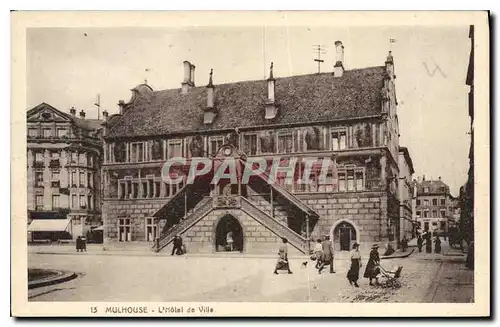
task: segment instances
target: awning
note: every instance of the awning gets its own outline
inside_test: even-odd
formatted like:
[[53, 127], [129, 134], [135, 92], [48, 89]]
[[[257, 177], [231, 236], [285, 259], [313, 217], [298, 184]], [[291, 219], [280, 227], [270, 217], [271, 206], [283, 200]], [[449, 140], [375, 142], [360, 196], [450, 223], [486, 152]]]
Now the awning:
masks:
[[66, 231], [71, 220], [69, 219], [34, 219], [28, 227], [28, 232], [57, 232]]

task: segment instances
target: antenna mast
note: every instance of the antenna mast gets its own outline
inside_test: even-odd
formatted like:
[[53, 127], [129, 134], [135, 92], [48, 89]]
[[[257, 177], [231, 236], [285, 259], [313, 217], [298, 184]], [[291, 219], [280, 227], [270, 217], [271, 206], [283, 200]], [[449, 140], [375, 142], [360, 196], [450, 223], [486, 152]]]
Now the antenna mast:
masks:
[[321, 72], [320, 67], [321, 63], [322, 63], [325, 61], [321, 59], [321, 54], [326, 54], [326, 51], [324, 46], [320, 45], [314, 45], [313, 48], [313, 50], [317, 56], [318, 57], [313, 60], [316, 62], [317, 62], [317, 69], [318, 74]]

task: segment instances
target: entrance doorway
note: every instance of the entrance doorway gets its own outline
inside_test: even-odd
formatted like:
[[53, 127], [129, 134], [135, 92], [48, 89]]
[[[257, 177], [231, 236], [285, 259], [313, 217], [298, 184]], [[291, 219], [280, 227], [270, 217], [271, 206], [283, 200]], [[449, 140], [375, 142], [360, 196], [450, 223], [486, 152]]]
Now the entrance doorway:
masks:
[[243, 252], [243, 231], [242, 227], [237, 219], [231, 215], [226, 215], [220, 219], [216, 227], [215, 248], [217, 252]]
[[353, 244], [357, 237], [355, 228], [351, 224], [347, 222], [343, 221], [336, 226], [333, 233], [334, 241], [336, 250], [345, 251], [350, 251]]

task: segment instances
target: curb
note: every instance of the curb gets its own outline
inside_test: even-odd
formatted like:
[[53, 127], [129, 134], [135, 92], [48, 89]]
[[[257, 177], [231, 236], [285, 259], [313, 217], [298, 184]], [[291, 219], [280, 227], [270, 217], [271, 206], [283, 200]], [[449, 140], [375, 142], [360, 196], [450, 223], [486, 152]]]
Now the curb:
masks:
[[77, 274], [75, 273], [66, 273], [59, 271], [55, 271], [59, 273], [58, 274], [58, 275], [54, 277], [49, 277], [44, 279], [28, 282], [28, 289], [32, 289], [61, 283], [77, 278]]
[[383, 256], [379, 259], [383, 260], [381, 259], [387, 259], [402, 258], [406, 258], [410, 256], [415, 250], [416, 249], [412, 249], [409, 253], [406, 253], [401, 255], [387, 256]]

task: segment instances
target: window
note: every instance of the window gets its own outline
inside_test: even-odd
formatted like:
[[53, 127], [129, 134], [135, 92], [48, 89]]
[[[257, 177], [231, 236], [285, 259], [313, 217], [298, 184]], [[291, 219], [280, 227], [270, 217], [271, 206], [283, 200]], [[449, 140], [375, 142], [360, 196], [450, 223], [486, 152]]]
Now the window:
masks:
[[51, 159], [53, 160], [57, 160], [61, 157], [60, 156], [59, 152], [51, 152]]
[[432, 226], [437, 226], [437, 222], [432, 222]]
[[43, 177], [43, 172], [35, 172], [35, 176], [36, 186], [39, 187], [43, 187], [44, 180]]
[[155, 198], [159, 198], [160, 196], [161, 187], [161, 183], [159, 181], [155, 181], [155, 192], [154, 196]]
[[151, 143], [151, 160], [163, 160], [163, 141], [161, 140], [152, 140]]
[[87, 199], [88, 209], [91, 210], [93, 206], [92, 205], [93, 201], [92, 200], [92, 196], [90, 195], [88, 195]]
[[154, 223], [154, 219], [152, 218], [146, 218], [146, 240], [150, 242], [155, 240], [157, 233], [157, 227]]
[[445, 205], [446, 204], [446, 200], [445, 199], [441, 199], [440, 202], [441, 205]]
[[77, 163], [78, 161], [78, 153], [76, 152], [72, 152], [71, 157], [72, 164], [73, 163]]
[[74, 185], [75, 187], [77, 182], [76, 179], [76, 171], [72, 171], [70, 177], [70, 184], [73, 188]]
[[43, 195], [36, 195], [35, 200], [35, 206], [36, 210], [42, 210], [43, 208]]
[[446, 216], [446, 210], [442, 210], [440, 211], [441, 217], [441, 218], [445, 218]]
[[52, 209], [55, 209], [59, 208], [59, 195], [52, 195]]
[[51, 180], [54, 181], [59, 181], [59, 171], [52, 171], [51, 176]]
[[216, 155], [219, 148], [222, 147], [222, 146], [224, 142], [224, 138], [220, 136], [216, 136], [214, 137], [210, 137], [209, 140], [209, 151], [212, 156], [214, 156]]
[[255, 134], [251, 134], [247, 135], [243, 135], [243, 145], [242, 147], [244, 152], [248, 155], [256, 155], [257, 153], [257, 135]]
[[44, 154], [41, 152], [36, 152], [35, 157], [35, 161], [38, 162], [43, 162], [44, 160]]
[[118, 219], [119, 237], [119, 241], [122, 242], [127, 242], [131, 241], [131, 219], [129, 218], [120, 218]]
[[38, 135], [38, 129], [36, 128], [28, 128], [28, 136], [31, 137], [37, 137]]
[[80, 153], [79, 156], [79, 164], [84, 165], [86, 164], [86, 154], [84, 153]]
[[432, 216], [433, 218], [437, 218], [437, 210], [432, 210]]
[[429, 206], [429, 200], [424, 200], [424, 206]]
[[62, 137], [67, 135], [67, 129], [65, 128], [58, 128], [57, 131], [57, 137]]
[[421, 205], [421, 200], [416, 200], [416, 205], [419, 206]]
[[364, 191], [365, 180], [364, 173], [363, 169], [359, 168], [354, 168], [352, 169], [346, 169], [338, 171], [337, 175], [338, 177], [338, 184], [339, 192], [343, 192], [346, 191], [350, 192], [357, 191]]
[[417, 211], [416, 213], [416, 217], [420, 218], [421, 216], [421, 211]]
[[337, 130], [331, 132], [331, 150], [335, 151], [338, 150], [344, 150], [346, 147], [346, 130]]
[[85, 186], [85, 172], [80, 172], [79, 175], [79, 185], [81, 186]]
[[429, 193], [429, 188], [427, 187], [424, 188], [424, 193]]
[[144, 161], [144, 145], [142, 142], [139, 142], [135, 143], [131, 143], [130, 150], [130, 162], [140, 162]]
[[432, 199], [432, 205], [435, 206], [437, 205], [437, 199]]
[[430, 211], [426, 210], [424, 212], [424, 218], [429, 218], [429, 212]]
[[441, 221], [440, 224], [440, 230], [445, 231], [446, 229], [446, 223], [445, 221]]
[[424, 222], [424, 230], [427, 231], [429, 230], [429, 222]]
[[88, 187], [91, 188], [93, 187], [93, 174], [89, 172], [87, 175], [87, 179]]
[[167, 155], [168, 159], [176, 157], [183, 157], [183, 152], [182, 141], [181, 139], [177, 139], [175, 140], [169, 140], [168, 143], [168, 151]]
[[52, 129], [50, 128], [44, 128], [42, 129], [43, 135], [43, 137], [46, 138], [50, 138], [52, 135]]
[[77, 195], [73, 194], [71, 198], [71, 207], [75, 209], [77, 208]]
[[293, 136], [290, 132], [285, 134], [281, 133], [279, 134], [278, 135], [278, 153], [292, 153], [293, 151]]
[[81, 209], [85, 209], [86, 207], [86, 200], [85, 195], [80, 195], [80, 207]]

